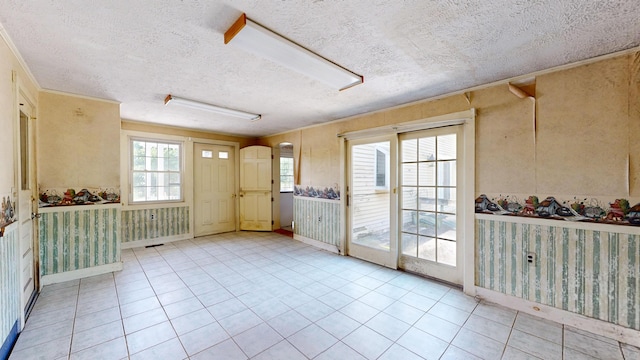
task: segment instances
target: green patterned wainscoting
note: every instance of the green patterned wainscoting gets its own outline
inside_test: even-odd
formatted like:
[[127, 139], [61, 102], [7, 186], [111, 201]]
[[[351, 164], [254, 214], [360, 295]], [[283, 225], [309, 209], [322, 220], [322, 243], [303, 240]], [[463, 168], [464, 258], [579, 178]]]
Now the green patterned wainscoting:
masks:
[[0, 358], [5, 358], [16, 339], [20, 320], [20, 286], [19, 271], [20, 267], [17, 231], [18, 227], [16, 222], [5, 228], [4, 234], [0, 239]]
[[40, 209], [39, 231], [40, 257], [40, 275], [44, 276], [112, 264], [120, 262], [120, 203], [111, 205], [93, 205], [61, 207]]
[[293, 210], [294, 230], [294, 234], [307, 238], [338, 247], [340, 246], [340, 202], [335, 200], [318, 199], [314, 198], [294, 196]]
[[[640, 229], [635, 227], [562, 222], [564, 221], [521, 219], [492, 215], [476, 215], [476, 282], [477, 286], [630, 328], [640, 330]], [[533, 255], [532, 263], [527, 262], [527, 254]]]
[[188, 235], [190, 232], [190, 215], [188, 206], [182, 206], [178, 207], [172, 207], [148, 209], [131, 209], [122, 211], [122, 243], [125, 244], [133, 242], [149, 240], [160, 238], [176, 237], [182, 235]]

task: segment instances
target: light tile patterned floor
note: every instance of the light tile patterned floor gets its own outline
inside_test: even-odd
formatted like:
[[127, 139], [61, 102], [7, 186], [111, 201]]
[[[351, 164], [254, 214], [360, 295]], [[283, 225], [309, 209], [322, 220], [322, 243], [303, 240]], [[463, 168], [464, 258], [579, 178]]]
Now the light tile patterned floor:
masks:
[[30, 318], [13, 351], [11, 359], [292, 359], [527, 359], [640, 359], [640, 349], [592, 334], [511, 310], [487, 304], [478, 304], [455, 288], [352, 258], [328, 253], [278, 234], [241, 232], [177, 242], [154, 248], [141, 248], [123, 251], [124, 271], [44, 287]]

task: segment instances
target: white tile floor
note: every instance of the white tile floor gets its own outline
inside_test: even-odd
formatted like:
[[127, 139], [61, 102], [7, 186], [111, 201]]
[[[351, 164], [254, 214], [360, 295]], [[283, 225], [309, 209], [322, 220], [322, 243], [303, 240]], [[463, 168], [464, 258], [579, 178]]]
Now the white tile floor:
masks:
[[219, 235], [177, 242], [154, 248], [141, 248], [123, 251], [124, 271], [44, 287], [10, 359], [202, 359], [450, 359], [640, 359], [640, 349], [576, 329], [489, 304], [479, 304], [456, 289], [418, 277], [351, 258], [334, 255], [277, 234], [244, 232]]

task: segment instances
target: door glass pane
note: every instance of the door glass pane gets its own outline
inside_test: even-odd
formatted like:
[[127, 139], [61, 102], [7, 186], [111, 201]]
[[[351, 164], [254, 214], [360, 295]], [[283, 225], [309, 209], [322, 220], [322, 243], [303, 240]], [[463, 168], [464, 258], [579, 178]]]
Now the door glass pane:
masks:
[[417, 240], [418, 236], [414, 234], [404, 233], [402, 233], [402, 237], [401, 241], [402, 245], [402, 254], [411, 256], [416, 257], [417, 255]]
[[404, 187], [402, 190], [402, 203], [403, 201], [402, 208], [407, 209], [418, 210], [418, 187]]
[[444, 162], [438, 161], [437, 170], [438, 186], [456, 186], [456, 161], [446, 161]]
[[451, 240], [456, 240], [456, 216], [454, 215], [438, 213], [437, 216], [437, 235], [439, 238], [443, 238]]
[[213, 152], [209, 150], [202, 150], [201, 154], [202, 158], [213, 158]]
[[437, 255], [438, 257], [437, 262], [453, 266], [457, 265], [456, 264], [456, 245], [455, 241], [450, 241], [441, 239], [437, 239]]
[[417, 139], [411, 139], [407, 140], [403, 140], [402, 143], [402, 156], [403, 162], [413, 162], [417, 161], [417, 149], [418, 151]]
[[436, 148], [435, 144], [436, 137], [425, 137], [419, 139], [419, 161], [435, 161], [435, 150]]
[[419, 186], [436, 186], [436, 179], [435, 162], [422, 162], [418, 164], [419, 170]]
[[380, 174], [390, 174], [390, 161], [381, 161], [381, 154], [389, 154], [390, 141], [356, 145], [351, 147], [351, 171], [352, 183], [350, 207], [352, 211], [351, 242], [360, 245], [387, 251], [390, 249], [390, 191], [377, 185], [383, 180]]
[[451, 134], [449, 135], [442, 135], [437, 137], [437, 160], [451, 160], [456, 159], [456, 134]]
[[436, 230], [436, 214], [429, 212], [419, 212], [419, 234], [424, 235], [435, 236]]
[[438, 211], [443, 212], [452, 213], [456, 213], [456, 188], [446, 187], [439, 187], [438, 190]]
[[403, 164], [402, 167], [403, 175], [402, 173], [403, 179], [403, 185], [408, 186], [413, 186], [417, 185], [417, 164], [413, 163], [409, 163], [407, 164]]
[[30, 186], [29, 185], [30, 181], [29, 176], [30, 158], [29, 147], [30, 149], [29, 140], [29, 131], [28, 116], [21, 112], [20, 113], [20, 148], [21, 190], [29, 190]]
[[[401, 244], [402, 254], [406, 256], [416, 256], [421, 259], [452, 266], [456, 266], [456, 234], [457, 190], [456, 186], [457, 166], [457, 143], [456, 134], [445, 134], [408, 139], [401, 142], [401, 172], [400, 185], [404, 199], [401, 205], [401, 226], [403, 233], [401, 237]], [[414, 156], [417, 141], [417, 161]], [[417, 201], [414, 194], [417, 188]]]
[[436, 200], [435, 196], [436, 188], [434, 187], [430, 187], [428, 188], [420, 188], [419, 193], [419, 210], [434, 211], [436, 210]]
[[401, 214], [401, 217], [402, 231], [410, 232], [416, 234], [417, 234], [417, 218], [418, 214], [417, 211], [413, 211], [403, 210]]
[[420, 236], [419, 239], [418, 253], [418, 257], [424, 259], [432, 261], [436, 261], [436, 238]]

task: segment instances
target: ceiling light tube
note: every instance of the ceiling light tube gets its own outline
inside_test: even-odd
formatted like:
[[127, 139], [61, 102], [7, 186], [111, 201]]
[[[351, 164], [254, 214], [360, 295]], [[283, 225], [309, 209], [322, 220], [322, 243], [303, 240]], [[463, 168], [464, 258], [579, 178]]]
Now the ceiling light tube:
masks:
[[236, 117], [248, 120], [255, 121], [261, 119], [261, 114], [255, 114], [237, 110], [221, 107], [214, 105], [193, 100], [172, 96], [170, 93], [165, 99], [164, 103], [167, 105], [171, 103], [178, 105], [195, 109], [208, 111], [223, 115], [227, 115]]
[[273, 61], [300, 73], [320, 81], [336, 89], [343, 90], [364, 82], [363, 76], [354, 73], [312, 52], [252, 21], [243, 13], [240, 17], [224, 34], [224, 44], [230, 43], [244, 50]]

